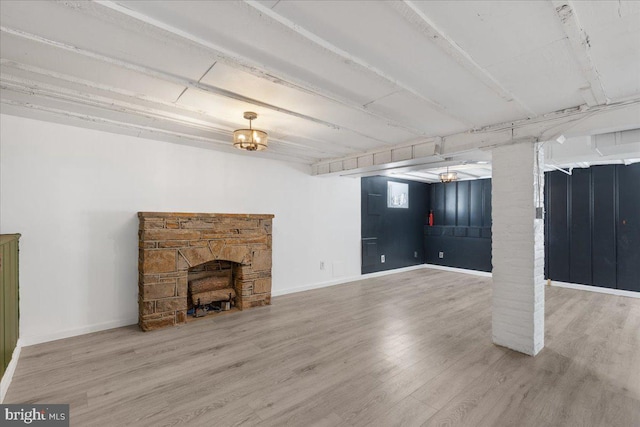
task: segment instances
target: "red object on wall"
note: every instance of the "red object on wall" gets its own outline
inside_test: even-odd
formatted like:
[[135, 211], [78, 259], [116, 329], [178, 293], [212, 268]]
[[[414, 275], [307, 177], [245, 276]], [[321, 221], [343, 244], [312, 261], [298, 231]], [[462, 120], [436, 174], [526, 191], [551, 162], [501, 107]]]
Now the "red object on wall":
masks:
[[433, 211], [430, 211], [428, 218], [428, 222], [429, 226], [433, 226], [434, 222], [434, 218]]

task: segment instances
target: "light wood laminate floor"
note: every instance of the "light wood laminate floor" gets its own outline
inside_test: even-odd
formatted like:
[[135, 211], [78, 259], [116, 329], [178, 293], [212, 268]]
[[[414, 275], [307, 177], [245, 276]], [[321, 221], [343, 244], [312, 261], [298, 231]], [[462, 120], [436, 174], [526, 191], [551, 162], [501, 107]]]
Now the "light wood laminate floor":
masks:
[[546, 287], [546, 347], [534, 359], [491, 343], [491, 279], [430, 269], [422, 269], [274, 298], [272, 306], [238, 312], [169, 329], [143, 333], [135, 325], [24, 348], [5, 402], [71, 403], [71, 425], [86, 426], [201, 426], [420, 426], [640, 426], [640, 300], [554, 287]]

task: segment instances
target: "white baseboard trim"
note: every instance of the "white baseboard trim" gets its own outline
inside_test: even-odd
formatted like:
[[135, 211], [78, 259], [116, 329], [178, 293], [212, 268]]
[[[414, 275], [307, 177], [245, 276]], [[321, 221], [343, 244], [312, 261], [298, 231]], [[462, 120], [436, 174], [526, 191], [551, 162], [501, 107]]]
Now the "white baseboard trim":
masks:
[[[300, 292], [343, 284], [363, 280], [427, 268], [481, 276], [486, 277], [491, 277], [491, 273], [427, 264], [417, 265], [354, 276], [349, 276], [328, 281], [292, 288], [276, 290], [272, 290], [272, 297], [275, 297]], [[90, 325], [78, 328], [70, 329], [49, 334], [35, 335], [25, 335], [21, 338], [22, 346], [24, 347], [57, 340], [100, 331], [115, 328], [132, 325], [138, 322], [138, 318], [130, 318], [132, 319], [117, 320]]]
[[12, 354], [11, 360], [7, 367], [3, 376], [0, 382], [0, 404], [4, 402], [5, 397], [11, 382], [16, 369], [20, 354], [23, 345], [21, 339], [18, 339], [16, 346]]
[[421, 269], [435, 269], [459, 273], [475, 275], [485, 277], [492, 277], [492, 273], [473, 270], [449, 267], [430, 264], [421, 264], [412, 266], [389, 270], [364, 274], [357, 276], [351, 276], [329, 281], [327, 281], [305, 286], [272, 291], [272, 296], [279, 296], [316, 289], [354, 282], [354, 281], [363, 280], [416, 270]]
[[70, 329], [48, 334], [36, 335], [26, 335], [22, 338], [22, 344], [24, 347], [57, 340], [71, 337], [120, 327], [132, 325], [137, 323], [139, 319], [135, 318], [136, 319], [127, 319], [117, 320], [84, 326], [83, 327]]
[[457, 268], [437, 265], [431, 264], [424, 264], [425, 267], [428, 268], [447, 271], [460, 273], [474, 275], [484, 277], [492, 277], [492, 272], [487, 272], [467, 269]]
[[362, 274], [358, 276], [349, 276], [333, 280], [292, 288], [271, 291], [273, 297], [279, 296], [316, 289], [338, 285], [357, 281], [399, 273], [421, 269], [426, 268], [426, 263], [417, 265], [372, 273]]
[[634, 298], [640, 298], [640, 292], [629, 291], [595, 286], [585, 285], [563, 282], [555, 281], [551, 281], [551, 286], [574, 289], [606, 294], [629, 297]]
[[[71, 337], [91, 333], [114, 328], [133, 325], [139, 321], [136, 317], [131, 319], [118, 320], [85, 326], [85, 327], [70, 329], [49, 334], [35, 335], [23, 335], [22, 342], [23, 347], [29, 346]], [[364, 279], [382, 276], [425, 268], [424, 264], [413, 266], [356, 276], [345, 277], [333, 280], [300, 287], [272, 291], [273, 297], [320, 288], [332, 286]]]

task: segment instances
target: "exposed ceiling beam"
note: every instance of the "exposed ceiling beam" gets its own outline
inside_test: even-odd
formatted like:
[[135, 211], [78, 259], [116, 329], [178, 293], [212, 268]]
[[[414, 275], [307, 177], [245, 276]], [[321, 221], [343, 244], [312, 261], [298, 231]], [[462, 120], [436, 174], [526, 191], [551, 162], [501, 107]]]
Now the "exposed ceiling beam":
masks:
[[473, 174], [468, 172], [464, 170], [458, 170], [454, 169], [451, 171], [456, 172], [459, 174], [465, 175], [472, 178], [472, 179], [476, 179], [480, 177], [480, 175]]
[[294, 117], [326, 126], [333, 129], [348, 131], [383, 143], [385, 142], [374, 137], [346, 127], [287, 109], [252, 98], [218, 87], [182, 77], [156, 70], [126, 61], [101, 54], [75, 46], [52, 40], [33, 34], [18, 30], [2, 26], [0, 32], [34, 41], [61, 49], [76, 53], [80, 55], [94, 59], [148, 76], [154, 78], [228, 98], [247, 103]]
[[[399, 147], [370, 152], [338, 159], [323, 161], [313, 165], [312, 172], [315, 175], [331, 174], [336, 175], [356, 175], [360, 172], [371, 172], [377, 168], [381, 171], [403, 166], [403, 162], [409, 161], [417, 164], [426, 157], [438, 157], [455, 155], [476, 149], [489, 150], [498, 146], [527, 141], [533, 142], [544, 141], [543, 136], [549, 134], [550, 130], [567, 123], [577, 121], [583, 124], [602, 115], [614, 112], [620, 116], [621, 120], [628, 122], [626, 111], [640, 106], [640, 99], [634, 99], [628, 101], [585, 109], [576, 108], [548, 114], [546, 120], [524, 120], [497, 125], [484, 131], [463, 132], [443, 137], [444, 144], [436, 145], [434, 141], [417, 143], [408, 147]], [[394, 151], [400, 151], [406, 155], [411, 153], [407, 159], [394, 159]], [[616, 125], [614, 117], [608, 116], [611, 125]], [[442, 151], [439, 153], [435, 152], [438, 145]]]
[[436, 178], [427, 178], [410, 173], [396, 173], [394, 172], [387, 175], [393, 179], [394, 178], [401, 179], [405, 179], [418, 182], [429, 183], [433, 183], [439, 180]]
[[86, 94], [95, 93], [101, 93], [117, 99], [127, 99], [129, 102], [150, 108], [161, 108], [168, 112], [172, 112], [198, 120], [212, 119], [212, 117], [197, 109], [189, 106], [167, 101], [143, 94], [138, 93], [97, 82], [88, 80], [27, 64], [20, 63], [2, 58], [0, 61], [3, 73], [2, 80], [20, 79], [20, 76], [27, 75], [34, 76], [42, 81], [49, 81], [53, 80], [58, 81], [61, 85], [82, 87]]
[[446, 116], [464, 124], [471, 128], [475, 125], [466, 118], [454, 114], [435, 101], [425, 96], [418, 91], [390, 76], [381, 70], [359, 58], [343, 50], [324, 39], [294, 23], [279, 14], [273, 10], [254, 0], [243, 0], [248, 4], [256, 9], [264, 16], [284, 26], [298, 35], [312, 42], [342, 59], [353, 67], [357, 67], [396, 87], [400, 90], [407, 92], [429, 105], [433, 109]]
[[[99, 96], [92, 96], [80, 91], [50, 86], [42, 83], [33, 83], [20, 81], [3, 76], [0, 80], [0, 88], [3, 92], [3, 98], [8, 98], [8, 92], [25, 94], [32, 98], [28, 104], [21, 104], [14, 101], [14, 106], [20, 105], [25, 108], [38, 108], [37, 99], [47, 99], [55, 102], [70, 103], [76, 106], [82, 106], [94, 108], [119, 114], [124, 113], [135, 117], [140, 120], [148, 119], [150, 121], [160, 120], [160, 123], [171, 123], [185, 130], [179, 133], [181, 138], [189, 138], [195, 141], [206, 141], [231, 147], [232, 131], [227, 129], [217, 127], [205, 122], [197, 123], [191, 120], [186, 120], [181, 116], [167, 114], [163, 111], [146, 108], [141, 109], [138, 105]], [[270, 137], [271, 149], [279, 146], [297, 151], [297, 155], [301, 155], [309, 164], [320, 157], [326, 157], [326, 152], [313, 146], [301, 144], [284, 140], [278, 138]], [[212, 136], [204, 137], [195, 132], [200, 131]], [[92, 119], [91, 122], [98, 124], [98, 120]], [[87, 117], [98, 117], [88, 113]], [[155, 131], [159, 131], [159, 127], [154, 127]], [[52, 112], [56, 112], [55, 109], [48, 109]], [[77, 118], [84, 115], [76, 114]]]
[[538, 115], [513, 93], [506, 88], [486, 69], [479, 64], [454, 40], [443, 31], [417, 6], [410, 0], [402, 0], [404, 1], [391, 3], [401, 14], [406, 20], [419, 29], [419, 31], [484, 85], [506, 101], [512, 101], [517, 109], [524, 115], [528, 117], [535, 117]]
[[[404, 172], [401, 174], [417, 178], [428, 179], [439, 179], [439, 173], [432, 172], [421, 170], [417, 170], [419, 171], [412, 171]], [[424, 175], [430, 176], [432, 178], [425, 177]]]
[[387, 164], [394, 164], [393, 167], [404, 166], [419, 164], [424, 164], [426, 158], [430, 158], [429, 163], [443, 159], [437, 152], [438, 146], [434, 140], [428, 140], [411, 145], [373, 152], [369, 152], [330, 161], [319, 162], [313, 166], [313, 173], [317, 175], [333, 173], [339, 173], [343, 171], [353, 171], [366, 172], [372, 170], [381, 170], [385, 169]]
[[598, 113], [622, 108], [626, 108], [640, 103], [640, 97], [634, 96], [613, 103], [591, 107], [584, 105], [564, 109], [544, 114], [535, 118], [504, 122], [485, 126], [479, 129], [474, 130], [469, 132], [474, 133], [496, 132], [508, 129], [517, 129], [522, 127], [535, 125], [543, 123], [567, 123], [571, 117], [583, 118], [585, 114], [593, 112]]
[[588, 81], [589, 86], [581, 89], [581, 93], [587, 105], [591, 106], [605, 104], [609, 102], [601, 82], [599, 74], [590, 54], [590, 41], [589, 36], [580, 23], [575, 6], [571, 0], [551, 0], [557, 15], [561, 22], [562, 27], [570, 42], [573, 54], [579, 65], [584, 78]]
[[[180, 123], [191, 127], [206, 129], [214, 132], [223, 133], [230, 138], [233, 129], [226, 125], [222, 127], [212, 124], [214, 117], [205, 114], [198, 110], [184, 106], [137, 94], [132, 94], [127, 91], [73, 77], [32, 66], [2, 59], [0, 61], [5, 71], [0, 79], [3, 88], [47, 97], [53, 99], [72, 100], [81, 105], [89, 105], [112, 111], [124, 112], [137, 116], [147, 116]], [[319, 157], [327, 157], [337, 152], [346, 153], [357, 151], [357, 147], [347, 147], [329, 142], [314, 144], [289, 141], [285, 138], [279, 138], [271, 136], [270, 141], [325, 155]], [[51, 78], [62, 83], [80, 90], [75, 90], [59, 85], [54, 86], [40, 82], [31, 81], [14, 76], [7, 72], [7, 67], [29, 73]], [[297, 141], [303, 139], [293, 137]]]
[[[86, 122], [97, 124], [110, 131], [145, 138], [197, 146], [201, 148], [211, 148], [211, 144], [217, 145], [216, 149], [240, 155], [244, 154], [232, 147], [228, 141], [209, 137], [204, 137], [182, 132], [168, 130], [147, 125], [134, 124], [83, 113], [77, 113], [62, 109], [33, 104], [29, 102], [16, 101], [3, 96], [0, 100], [0, 104], [8, 108], [18, 108], [32, 113], [26, 116], [43, 120], [48, 117], [57, 116], [57, 121], [73, 123]], [[285, 153], [270, 150], [263, 157], [300, 163], [309, 163], [312, 159], [304, 159], [297, 155], [293, 156]]]
[[553, 169], [562, 172], [568, 175], [572, 175], [572, 172], [573, 168], [569, 168], [569, 171], [567, 171], [560, 167], [556, 166], [552, 164], [547, 164]]
[[[175, 39], [194, 47], [205, 50], [218, 60], [228, 65], [275, 84], [294, 89], [311, 95], [318, 96], [338, 104], [368, 115], [378, 120], [382, 120], [388, 126], [405, 130], [418, 136], [425, 135], [424, 131], [412, 127], [375, 112], [351, 100], [312, 85], [302, 80], [269, 68], [263, 64], [257, 64], [247, 58], [239, 56], [236, 52], [227, 51], [221, 47], [194, 35], [127, 8], [112, 1], [95, 1], [117, 15], [127, 17], [143, 23], [159, 32], [169, 34]], [[263, 16], [263, 9], [279, 16], [266, 7], [258, 5], [260, 11]], [[85, 10], [86, 13], [97, 14], [92, 10]], [[468, 123], [459, 118], [454, 118], [463, 123]], [[86, 6], [80, 4], [75, 7], [82, 8]], [[451, 117], [450, 112], [445, 113]]]

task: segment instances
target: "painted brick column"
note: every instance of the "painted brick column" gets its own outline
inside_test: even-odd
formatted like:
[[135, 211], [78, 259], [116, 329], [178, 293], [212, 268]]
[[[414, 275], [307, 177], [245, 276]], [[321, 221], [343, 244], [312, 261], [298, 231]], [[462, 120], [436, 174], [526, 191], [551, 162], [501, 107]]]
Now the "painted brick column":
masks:
[[530, 355], [536, 355], [544, 346], [544, 219], [536, 217], [536, 206], [544, 206], [538, 200], [543, 200], [542, 193], [544, 174], [538, 170], [544, 167], [544, 156], [540, 145], [529, 142], [522, 142], [493, 149], [492, 174], [492, 253], [493, 275], [492, 318], [493, 343]]

